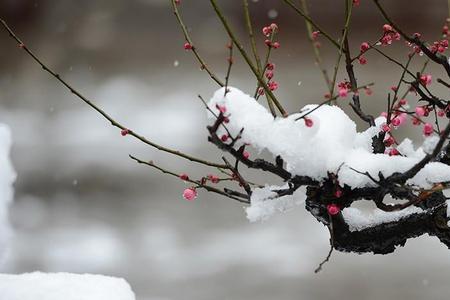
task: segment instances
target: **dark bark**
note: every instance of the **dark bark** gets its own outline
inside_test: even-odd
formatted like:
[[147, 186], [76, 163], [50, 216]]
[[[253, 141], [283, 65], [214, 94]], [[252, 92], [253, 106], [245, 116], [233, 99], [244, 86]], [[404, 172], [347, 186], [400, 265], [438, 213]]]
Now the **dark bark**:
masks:
[[[345, 252], [353, 252], [360, 253], [371, 252], [375, 254], [386, 254], [394, 252], [397, 247], [404, 246], [408, 239], [417, 237], [425, 234], [438, 237], [440, 241], [450, 248], [450, 230], [447, 226], [447, 218], [445, 198], [442, 193], [436, 192], [426, 200], [417, 205], [424, 209], [424, 213], [415, 213], [404, 217], [397, 221], [385, 223], [381, 224], [358, 231], [350, 231], [349, 225], [345, 221], [341, 213], [331, 218], [333, 225], [332, 244], [335, 250]], [[306, 204], [306, 209], [320, 222], [327, 226], [330, 225], [330, 217], [327, 211], [326, 205], [328, 201], [318, 189], [309, 189]]]

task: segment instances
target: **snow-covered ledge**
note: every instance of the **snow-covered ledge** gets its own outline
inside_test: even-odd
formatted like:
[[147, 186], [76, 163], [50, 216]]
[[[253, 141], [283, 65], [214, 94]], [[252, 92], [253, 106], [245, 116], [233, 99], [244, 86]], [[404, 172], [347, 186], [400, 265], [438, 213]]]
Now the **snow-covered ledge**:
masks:
[[59, 273], [45, 273], [36, 272], [18, 275], [0, 274], [0, 299], [3, 300], [96, 300], [135, 300], [135, 296], [129, 285], [124, 279], [100, 275]]

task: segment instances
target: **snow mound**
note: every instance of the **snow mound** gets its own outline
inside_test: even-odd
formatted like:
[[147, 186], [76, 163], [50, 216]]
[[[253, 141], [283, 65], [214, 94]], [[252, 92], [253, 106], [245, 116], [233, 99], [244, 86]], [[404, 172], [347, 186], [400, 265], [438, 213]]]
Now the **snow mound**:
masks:
[[99, 275], [59, 273], [45, 273], [36, 272], [17, 275], [12, 275], [0, 274], [0, 299], [3, 300], [103, 300], [135, 300], [135, 296], [129, 285], [124, 279]]

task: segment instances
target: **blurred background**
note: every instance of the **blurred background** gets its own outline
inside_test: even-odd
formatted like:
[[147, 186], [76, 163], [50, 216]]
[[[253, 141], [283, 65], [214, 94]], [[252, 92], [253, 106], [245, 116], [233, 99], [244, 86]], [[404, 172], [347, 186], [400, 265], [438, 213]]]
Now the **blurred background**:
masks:
[[[123, 277], [129, 281], [140, 300], [213, 299], [441, 299], [450, 292], [450, 251], [436, 239], [425, 236], [407, 242], [406, 246], [387, 256], [336, 253], [320, 274], [313, 271], [329, 250], [328, 231], [301, 207], [263, 223], [248, 223], [242, 204], [203, 191], [193, 203], [182, 200], [183, 183], [135, 163], [128, 158], [128, 153], [153, 161], [178, 173], [185, 172], [193, 177], [208, 174], [210, 170], [155, 150], [126, 137], [72, 95], [39, 67], [2, 31], [0, 37], [0, 120], [12, 128], [14, 142], [12, 158], [18, 174], [15, 201], [11, 208], [11, 220], [16, 230], [9, 254], [0, 272], [18, 273], [31, 271], [97, 273]], [[209, 98], [217, 87], [199, 67], [192, 54], [183, 50], [184, 39], [167, 0], [0, 0], [0, 15], [47, 64], [119, 121], [155, 142], [218, 162], [222, 154], [207, 142], [206, 115], [197, 95]], [[277, 94], [290, 113], [309, 103], [320, 103], [326, 91], [320, 72], [314, 65], [311, 46], [306, 39], [304, 22], [279, 0], [250, 0], [250, 8], [255, 18], [258, 43], [262, 52], [264, 37], [259, 33], [262, 26], [275, 22], [280, 26], [279, 40], [282, 46], [275, 52], [272, 60], [277, 64], [276, 79], [281, 84]], [[223, 78], [226, 72], [227, 38], [207, 1], [182, 0], [181, 10], [196, 46], [214, 71]], [[439, 40], [442, 26], [448, 14], [447, 0], [382, 1], [395, 20], [409, 32], [421, 32], [426, 40]], [[389, 87], [397, 83], [401, 70], [375, 54], [367, 54], [368, 65], [355, 67], [360, 84], [376, 82], [373, 95], [362, 99], [364, 108], [376, 115], [384, 110]], [[355, 8], [350, 40], [356, 52], [361, 42], [377, 40], [384, 22], [370, 0], [362, 0], [360, 7]], [[334, 36], [339, 35], [343, 22], [342, 3], [330, 0], [310, 1], [310, 10], [315, 19]], [[250, 93], [255, 90], [255, 80], [237, 55], [230, 84]], [[241, 39], [246, 36], [241, 1], [219, 1]], [[321, 38], [324, 62], [330, 72], [336, 59], [335, 50]], [[407, 50], [401, 41], [387, 51], [405, 62]], [[403, 129], [398, 135], [414, 135], [419, 143], [421, 134]], [[432, 66], [428, 69], [436, 78], [443, 75], [441, 69]], [[348, 107], [348, 99], [338, 103], [356, 119]], [[417, 59], [412, 68], [419, 71], [424, 59]], [[249, 172], [256, 181], [263, 182], [268, 178]], [[438, 94], [445, 95], [440, 86], [433, 84]], [[365, 124], [358, 123], [361, 131]]]

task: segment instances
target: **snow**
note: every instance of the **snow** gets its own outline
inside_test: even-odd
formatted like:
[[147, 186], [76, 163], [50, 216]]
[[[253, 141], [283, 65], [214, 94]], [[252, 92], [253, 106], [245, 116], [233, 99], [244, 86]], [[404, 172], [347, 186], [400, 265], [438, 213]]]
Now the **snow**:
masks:
[[[295, 121], [318, 105], [307, 105], [298, 113], [293, 114], [285, 118], [273, 118], [269, 111], [251, 97], [237, 89], [229, 87], [230, 92], [225, 96], [223, 87], [215, 93], [209, 104], [210, 108], [217, 111], [216, 104], [226, 107], [230, 122], [226, 125], [232, 135], [236, 136], [239, 131], [244, 128], [241, 143], [249, 143], [253, 147], [261, 151], [267, 149], [275, 157], [279, 155], [284, 159], [288, 171], [296, 175], [308, 176], [316, 180], [320, 181], [326, 178], [329, 172], [337, 174], [341, 186], [347, 185], [353, 188], [367, 187], [376, 185], [368, 176], [354, 171], [369, 172], [376, 180], [380, 171], [386, 178], [396, 172], [404, 172], [413, 166], [424, 157], [425, 151], [429, 151], [431, 146], [436, 145], [436, 137], [426, 138], [423, 146], [414, 151], [411, 141], [405, 140], [399, 150], [404, 150], [403, 156], [390, 156], [386, 154], [372, 154], [372, 137], [381, 131], [380, 126], [385, 122], [385, 118], [378, 118], [375, 126], [363, 132], [357, 132], [355, 123], [338, 106], [324, 105], [315, 110], [307, 116], [314, 121], [313, 127], [307, 127], [302, 119]], [[439, 163], [434, 163], [418, 173], [410, 182], [421, 188], [430, 188], [432, 184], [444, 181], [450, 181], [450, 166]], [[435, 171], [440, 171], [439, 176], [433, 176], [423, 180]]]
[[36, 272], [27, 274], [14, 275], [0, 274], [0, 300], [62, 300], [134, 300], [135, 296], [128, 283], [123, 279], [99, 275], [59, 273], [45, 273]]
[[399, 221], [400, 219], [415, 213], [423, 213], [423, 210], [417, 207], [411, 206], [399, 211], [386, 212], [378, 209], [376, 209], [369, 213], [366, 213], [359, 209], [354, 207], [350, 207], [346, 208], [342, 211], [342, 215], [345, 221], [349, 226], [350, 231], [359, 231], [371, 227], [385, 223]]
[[305, 189], [300, 188], [292, 195], [288, 195], [277, 198], [277, 194], [273, 191], [277, 190], [288, 189], [287, 185], [283, 186], [267, 186], [263, 188], [258, 188], [254, 189], [251, 198], [251, 205], [246, 208], [247, 218], [252, 222], [268, 220], [271, 216], [278, 212], [282, 213], [291, 210], [295, 207], [301, 205], [305, 200]]
[[[423, 145], [415, 150], [411, 140], [405, 139], [398, 148], [402, 155], [394, 156], [372, 153], [372, 138], [381, 132], [381, 127], [387, 120], [383, 117], [377, 118], [374, 126], [362, 132], [357, 132], [356, 125], [344, 111], [337, 106], [327, 105], [320, 106], [314, 105], [307, 105], [300, 112], [292, 114], [285, 118], [278, 117], [274, 118], [269, 111], [252, 97], [233, 87], [228, 87], [229, 91], [225, 96], [224, 88], [218, 89], [208, 104], [210, 109], [218, 113], [217, 105], [226, 107], [226, 115], [230, 121], [226, 126], [234, 137], [243, 129], [242, 139], [236, 144], [236, 148], [245, 143], [249, 144], [258, 151], [268, 150], [274, 157], [281, 156], [286, 163], [286, 169], [294, 175], [307, 176], [318, 181], [326, 179], [329, 173], [337, 174], [338, 180], [341, 186], [347, 185], [351, 188], [360, 188], [378, 185], [364, 173], [368, 172], [377, 181], [380, 172], [385, 178], [397, 172], [401, 173], [408, 170], [434, 149], [438, 139], [437, 135], [425, 138]], [[296, 199], [297, 195], [272, 199], [276, 196], [271, 191], [271, 187], [255, 190], [251, 200], [252, 204], [247, 210], [247, 216], [251, 221], [264, 220], [277, 211], [283, 211], [291, 208], [302, 201]], [[419, 188], [428, 189], [437, 183], [450, 181], [450, 166], [437, 162], [432, 162], [427, 165], [412, 178], [407, 183]], [[313, 127], [307, 127], [303, 119], [298, 119], [306, 114], [313, 122]], [[219, 128], [218, 135], [226, 133], [225, 128]], [[214, 119], [213, 115], [208, 111], [209, 118]]]
[[9, 155], [11, 144], [11, 134], [9, 128], [5, 125], [0, 124], [0, 262], [7, 249], [7, 243], [11, 235], [11, 228], [8, 217], [8, 209], [13, 197], [13, 189], [12, 185], [15, 179], [16, 175], [9, 157]]

